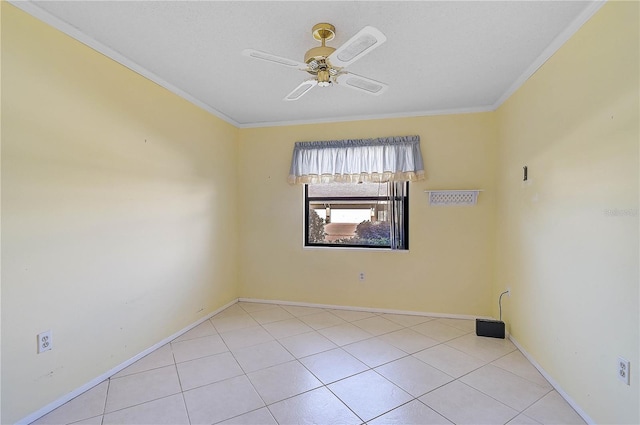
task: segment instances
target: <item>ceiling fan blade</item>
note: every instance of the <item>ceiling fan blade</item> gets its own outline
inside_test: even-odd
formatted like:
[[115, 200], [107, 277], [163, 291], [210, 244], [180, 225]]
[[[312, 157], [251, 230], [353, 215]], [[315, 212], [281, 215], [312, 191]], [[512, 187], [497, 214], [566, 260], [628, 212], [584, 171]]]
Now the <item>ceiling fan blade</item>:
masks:
[[285, 58], [256, 50], [250, 49], [246, 49], [242, 51], [242, 55], [249, 57], [264, 60], [273, 63], [293, 68], [300, 69], [306, 69], [307, 65], [301, 62]]
[[368, 94], [379, 95], [386, 91], [388, 87], [387, 84], [352, 73], [347, 73], [340, 79], [340, 85], [341, 85], [368, 93]]
[[382, 32], [375, 28], [370, 26], [366, 26], [350, 39], [332, 53], [328, 59], [333, 66], [340, 67], [345, 67], [349, 65], [378, 47], [386, 41], [386, 37]]
[[293, 101], [297, 100], [318, 84], [314, 79], [305, 81], [298, 86], [282, 100], [289, 101]]

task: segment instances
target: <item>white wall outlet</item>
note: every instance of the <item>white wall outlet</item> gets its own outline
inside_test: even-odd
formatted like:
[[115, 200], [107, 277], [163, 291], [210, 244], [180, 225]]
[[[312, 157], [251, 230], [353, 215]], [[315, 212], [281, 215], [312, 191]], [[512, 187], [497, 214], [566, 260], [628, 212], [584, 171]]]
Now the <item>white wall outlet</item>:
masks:
[[365, 274], [364, 272], [360, 272], [359, 275], [359, 279], [360, 281], [364, 281], [365, 279]]
[[617, 368], [618, 379], [625, 383], [626, 385], [630, 385], [630, 365], [629, 361], [621, 357], [618, 357]]
[[506, 294], [509, 298], [511, 295], [511, 289], [512, 288], [508, 287], [506, 289], [507, 294]]
[[42, 353], [44, 352], [52, 349], [52, 334], [51, 330], [48, 330], [37, 335], [38, 343], [38, 353]]

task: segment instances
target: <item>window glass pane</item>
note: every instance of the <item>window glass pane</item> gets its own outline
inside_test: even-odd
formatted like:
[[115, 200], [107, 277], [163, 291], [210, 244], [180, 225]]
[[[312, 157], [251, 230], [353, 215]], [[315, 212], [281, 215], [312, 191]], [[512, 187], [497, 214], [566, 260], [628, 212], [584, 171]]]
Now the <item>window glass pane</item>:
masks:
[[310, 202], [309, 233], [309, 243], [349, 245], [374, 246], [390, 246], [390, 226], [388, 221], [384, 220], [387, 216], [387, 202], [377, 202], [355, 204], [344, 202], [332, 201], [330, 206]]
[[389, 214], [388, 183], [332, 183], [334, 184], [311, 185], [307, 186], [307, 202], [309, 214], [308, 243], [313, 244], [325, 244], [337, 246], [357, 246], [390, 247], [390, 224], [388, 220]]

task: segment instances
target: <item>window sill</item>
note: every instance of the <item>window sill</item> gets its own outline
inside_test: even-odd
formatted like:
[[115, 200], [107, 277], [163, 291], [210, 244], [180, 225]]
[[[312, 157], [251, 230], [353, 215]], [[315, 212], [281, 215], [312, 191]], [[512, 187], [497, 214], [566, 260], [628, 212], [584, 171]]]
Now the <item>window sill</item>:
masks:
[[357, 247], [350, 247], [328, 246], [303, 246], [303, 250], [329, 250], [352, 251], [356, 251], [379, 252], [401, 252], [408, 253], [409, 251], [408, 249], [402, 250], [393, 250], [390, 248], [379, 248]]

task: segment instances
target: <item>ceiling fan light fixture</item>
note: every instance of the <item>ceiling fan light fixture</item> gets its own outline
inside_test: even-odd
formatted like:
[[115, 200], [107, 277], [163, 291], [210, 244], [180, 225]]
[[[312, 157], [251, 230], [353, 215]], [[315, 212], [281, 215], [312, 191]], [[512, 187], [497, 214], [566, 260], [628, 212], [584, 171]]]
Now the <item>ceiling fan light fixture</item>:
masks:
[[329, 71], [325, 70], [319, 70], [317, 76], [318, 86], [323, 87], [328, 87], [331, 83]]

